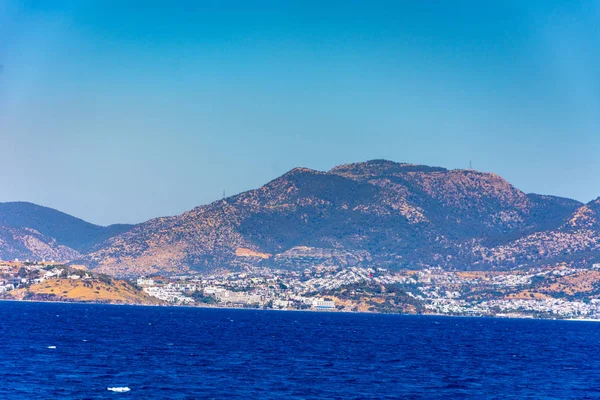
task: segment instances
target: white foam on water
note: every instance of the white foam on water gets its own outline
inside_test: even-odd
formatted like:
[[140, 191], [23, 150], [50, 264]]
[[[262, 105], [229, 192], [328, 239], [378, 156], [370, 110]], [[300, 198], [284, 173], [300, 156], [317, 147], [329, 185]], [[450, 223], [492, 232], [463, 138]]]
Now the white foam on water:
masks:
[[127, 392], [131, 390], [129, 387], [107, 387], [107, 390], [114, 392], [122, 393]]
[[56, 349], [56, 346], [47, 346], [48, 349]]

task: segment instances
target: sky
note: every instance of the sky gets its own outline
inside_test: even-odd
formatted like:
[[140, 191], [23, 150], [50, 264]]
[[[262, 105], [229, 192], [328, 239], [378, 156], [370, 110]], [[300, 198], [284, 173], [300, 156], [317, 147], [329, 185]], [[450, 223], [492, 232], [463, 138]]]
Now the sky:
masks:
[[209, 1], [57, 0], [33, 1], [0, 0], [0, 201], [28, 201], [58, 209], [97, 224], [136, 223], [160, 216], [173, 215], [230, 195], [256, 188], [297, 166], [327, 170], [339, 164], [377, 159], [456, 168], [468, 168], [497, 173], [523, 191], [564, 196], [586, 202], [600, 196], [600, 28], [600, 2], [595, 0], [463, 1], [308, 1]]

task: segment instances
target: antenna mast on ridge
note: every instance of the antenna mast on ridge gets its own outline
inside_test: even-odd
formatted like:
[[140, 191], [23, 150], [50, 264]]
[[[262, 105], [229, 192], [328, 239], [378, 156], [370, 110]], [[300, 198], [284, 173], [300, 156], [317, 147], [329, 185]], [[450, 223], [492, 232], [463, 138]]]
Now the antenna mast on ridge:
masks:
[[471, 159], [469, 162], [469, 170], [473, 170], [472, 163]]

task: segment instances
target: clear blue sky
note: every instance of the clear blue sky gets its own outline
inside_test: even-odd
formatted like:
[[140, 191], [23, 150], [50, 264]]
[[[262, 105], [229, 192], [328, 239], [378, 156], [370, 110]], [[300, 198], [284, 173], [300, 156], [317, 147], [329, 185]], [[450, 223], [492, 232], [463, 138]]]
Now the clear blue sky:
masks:
[[473, 160], [474, 169], [498, 173], [523, 191], [560, 195], [588, 201], [600, 195], [600, 2], [596, 1], [309, 1], [93, 1], [24, 1], [0, 0], [0, 144], [0, 201], [24, 200], [53, 207], [96, 223], [139, 222], [157, 216], [172, 215], [228, 195], [260, 186], [297, 165], [326, 171], [337, 164], [378, 158], [463, 169]]

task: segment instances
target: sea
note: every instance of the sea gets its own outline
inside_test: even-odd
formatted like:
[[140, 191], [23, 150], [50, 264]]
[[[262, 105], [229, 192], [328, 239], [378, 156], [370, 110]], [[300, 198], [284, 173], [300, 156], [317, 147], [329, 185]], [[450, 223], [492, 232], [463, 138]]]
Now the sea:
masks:
[[316, 312], [275, 311], [50, 303], [0, 302], [0, 399], [454, 399], [600, 399], [600, 323], [546, 320], [412, 316]]

